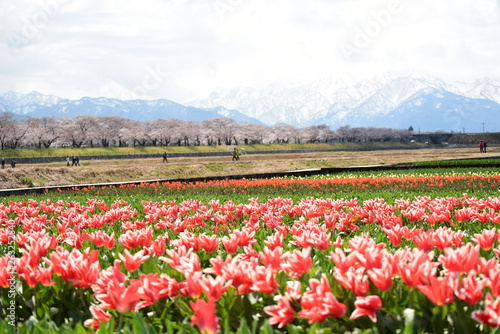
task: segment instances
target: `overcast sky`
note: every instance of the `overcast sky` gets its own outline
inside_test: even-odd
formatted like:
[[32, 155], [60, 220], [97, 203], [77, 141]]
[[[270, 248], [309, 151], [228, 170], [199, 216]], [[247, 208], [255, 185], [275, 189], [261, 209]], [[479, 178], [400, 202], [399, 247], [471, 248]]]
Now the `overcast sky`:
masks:
[[165, 98], [180, 102], [207, 97], [214, 90], [244, 86], [261, 87], [274, 82], [302, 82], [322, 77], [350, 77], [360, 79], [393, 71], [421, 71], [447, 79], [473, 80], [486, 76], [498, 78], [500, 74], [500, 0], [388, 0], [139, 0], [1, 0], [0, 5], [0, 94], [10, 90], [24, 93], [35, 91], [73, 99], [101, 96], [123, 98]]

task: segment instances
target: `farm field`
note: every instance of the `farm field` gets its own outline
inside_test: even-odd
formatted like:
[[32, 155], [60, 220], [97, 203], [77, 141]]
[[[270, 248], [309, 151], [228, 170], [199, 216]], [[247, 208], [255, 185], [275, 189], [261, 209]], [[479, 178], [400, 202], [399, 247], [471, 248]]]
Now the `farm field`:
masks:
[[13, 169], [8, 166], [4, 169], [0, 169], [0, 188], [5, 189], [98, 183], [166, 179], [173, 179], [195, 177], [220, 176], [276, 172], [314, 168], [343, 167], [353, 166], [407, 163], [456, 159], [473, 159], [487, 157], [491, 158], [500, 157], [500, 148], [492, 146], [490, 152], [486, 155], [479, 153], [476, 147], [446, 148], [399, 149], [366, 151], [347, 151], [283, 154], [261, 154], [249, 155], [243, 154], [240, 161], [233, 162], [229, 153], [227, 157], [193, 157], [171, 158], [167, 164], [163, 164], [161, 158], [151, 159], [82, 160], [80, 167], [66, 167], [65, 162], [46, 164], [19, 164]]
[[9, 197], [0, 199], [0, 268], [0, 332], [41, 333], [219, 333], [498, 333], [500, 324], [499, 248], [500, 236], [500, 168], [453, 168], [395, 171], [358, 172], [303, 178], [285, 178], [262, 180], [226, 180], [191, 183], [169, 182], [113, 187], [92, 187], [42, 195]]

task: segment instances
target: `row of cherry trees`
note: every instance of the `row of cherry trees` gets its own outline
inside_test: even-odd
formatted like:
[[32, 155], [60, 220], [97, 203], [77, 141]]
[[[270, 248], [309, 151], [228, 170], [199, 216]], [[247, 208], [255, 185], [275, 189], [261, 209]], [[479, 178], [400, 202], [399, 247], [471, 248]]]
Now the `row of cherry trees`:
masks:
[[148, 122], [141, 122], [121, 117], [77, 116], [72, 118], [64, 117], [60, 119], [52, 117], [30, 117], [18, 120], [11, 113], [1, 113], [0, 118], [0, 149], [29, 148], [70, 147], [86, 147], [163, 146], [221, 145], [263, 144], [284, 143], [304, 143], [360, 141], [387, 141], [393, 139], [408, 140], [412, 132], [408, 130], [397, 130], [386, 128], [352, 128], [347, 125], [334, 130], [325, 125], [316, 125], [303, 128], [297, 128], [290, 125], [278, 125], [271, 127], [250, 123], [237, 123], [227, 118], [220, 117], [204, 121], [200, 123], [175, 119], [159, 119]]

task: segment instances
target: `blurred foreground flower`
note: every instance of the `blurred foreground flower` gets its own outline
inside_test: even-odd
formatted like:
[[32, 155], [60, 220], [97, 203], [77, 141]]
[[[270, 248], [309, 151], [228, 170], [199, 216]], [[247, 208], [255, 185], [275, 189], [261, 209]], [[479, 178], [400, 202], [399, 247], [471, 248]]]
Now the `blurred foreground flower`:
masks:
[[208, 302], [202, 299], [199, 299], [195, 302], [191, 302], [190, 304], [194, 314], [192, 317], [192, 324], [197, 326], [202, 334], [211, 334], [218, 333], [220, 328], [216, 314], [215, 303], [212, 299]]

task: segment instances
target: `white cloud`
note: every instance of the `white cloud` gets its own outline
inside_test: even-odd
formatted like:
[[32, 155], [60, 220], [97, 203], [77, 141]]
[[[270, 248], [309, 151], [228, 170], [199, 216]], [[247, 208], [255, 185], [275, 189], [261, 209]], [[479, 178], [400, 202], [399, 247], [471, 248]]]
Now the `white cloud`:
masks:
[[448, 77], [479, 78], [483, 76], [500, 76], [498, 61], [500, 54], [500, 6], [498, 0], [459, 0], [452, 2], [393, 0], [312, 0], [307, 2], [296, 0], [148, 0], [140, 2], [129, 0], [44, 0], [34, 1], [4, 0], [0, 9], [0, 31], [5, 32], [0, 40], [0, 92], [11, 90], [26, 92], [33, 90], [73, 98], [92, 96], [166, 98], [179, 101], [205, 97], [216, 88], [231, 88], [242, 85], [261, 86], [279, 80], [307, 80], [327, 76], [370, 76], [400, 69], [420, 70]]

